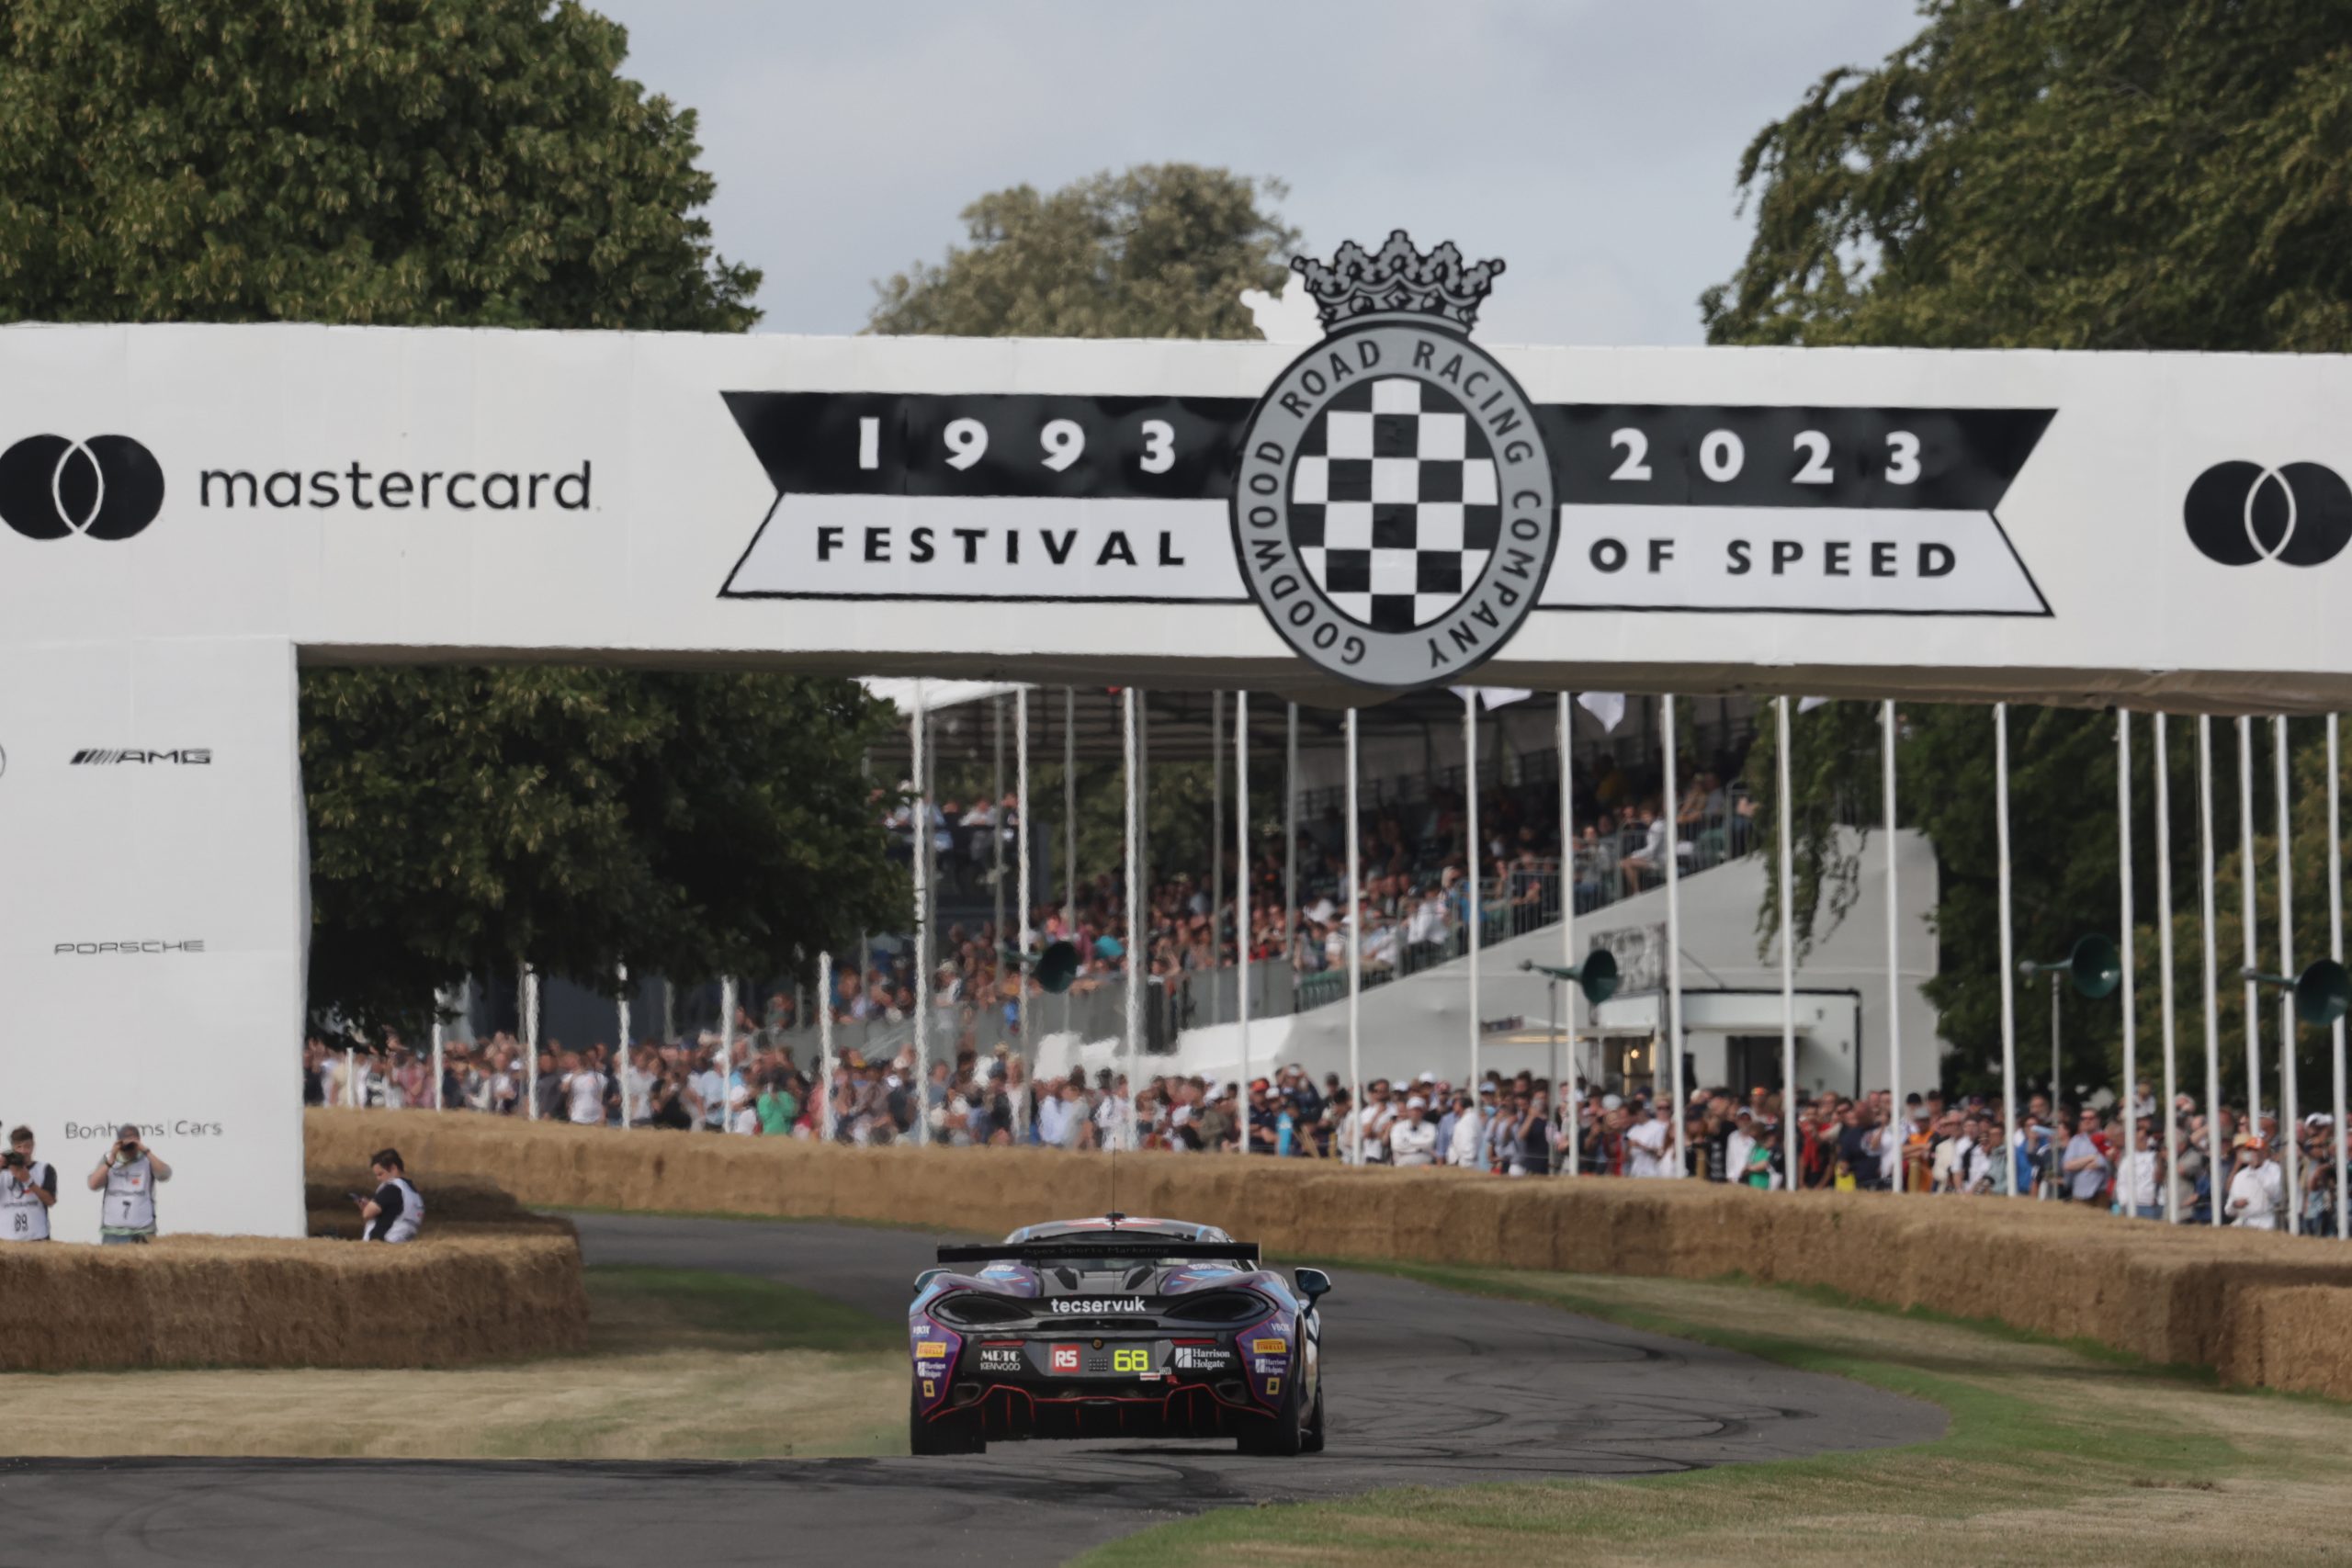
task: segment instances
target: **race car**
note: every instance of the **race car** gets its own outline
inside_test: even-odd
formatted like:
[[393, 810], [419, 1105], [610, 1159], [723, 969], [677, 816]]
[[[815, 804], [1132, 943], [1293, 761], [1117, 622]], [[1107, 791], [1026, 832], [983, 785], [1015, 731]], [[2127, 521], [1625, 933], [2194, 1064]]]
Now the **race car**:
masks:
[[1324, 1271], [1299, 1268], [1289, 1280], [1258, 1266], [1258, 1248], [1213, 1226], [1115, 1214], [1023, 1227], [997, 1245], [941, 1246], [938, 1264], [919, 1275], [908, 1321], [911, 1359], [910, 1448], [918, 1455], [981, 1453], [989, 1441], [1028, 1438], [1235, 1438], [1242, 1452], [1294, 1455], [1323, 1449], [1325, 1420], [1319, 1355], [1319, 1300], [1332, 1286]]

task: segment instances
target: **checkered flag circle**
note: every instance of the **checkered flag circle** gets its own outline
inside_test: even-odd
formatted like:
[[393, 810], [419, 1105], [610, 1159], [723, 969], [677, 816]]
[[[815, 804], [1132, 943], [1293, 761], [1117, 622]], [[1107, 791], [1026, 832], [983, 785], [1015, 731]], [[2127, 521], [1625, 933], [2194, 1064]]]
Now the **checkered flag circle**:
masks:
[[1476, 583], [1498, 544], [1501, 523], [1496, 465], [1487, 437], [1464, 407], [1444, 390], [1415, 378], [1371, 378], [1337, 394], [1316, 417], [1305, 434], [1293, 472], [1288, 513], [1291, 538], [1308, 574], [1340, 614], [1378, 633], [1410, 633], [1444, 618]]

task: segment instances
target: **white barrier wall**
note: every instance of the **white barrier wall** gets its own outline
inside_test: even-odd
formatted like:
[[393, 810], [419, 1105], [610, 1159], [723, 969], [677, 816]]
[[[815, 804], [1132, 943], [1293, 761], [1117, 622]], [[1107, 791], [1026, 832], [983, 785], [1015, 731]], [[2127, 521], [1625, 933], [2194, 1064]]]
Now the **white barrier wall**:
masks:
[[242, 638], [0, 645], [0, 1122], [30, 1125], [61, 1181], [51, 1224], [61, 1240], [96, 1241], [99, 1203], [85, 1181], [122, 1122], [135, 1122], [175, 1174], [157, 1193], [162, 1229], [300, 1235], [304, 1228], [300, 1069], [308, 909], [293, 646], [283, 639]]

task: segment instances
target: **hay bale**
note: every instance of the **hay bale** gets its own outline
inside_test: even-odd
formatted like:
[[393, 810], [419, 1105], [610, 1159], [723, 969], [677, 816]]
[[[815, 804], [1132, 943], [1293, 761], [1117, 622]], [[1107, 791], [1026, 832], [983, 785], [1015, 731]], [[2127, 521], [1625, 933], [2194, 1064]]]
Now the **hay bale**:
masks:
[[[1894, 1307], [1920, 1306], [2062, 1337], [2084, 1337], [2162, 1361], [2217, 1366], [2245, 1382], [2352, 1392], [2351, 1352], [2317, 1348], [2352, 1341], [2352, 1259], [2276, 1235], [2129, 1223], [2071, 1204], [1808, 1192], [1783, 1194], [1684, 1182], [1569, 1179], [1507, 1181], [1453, 1170], [1361, 1170], [1329, 1162], [1154, 1154], [1118, 1157], [1115, 1204], [1125, 1212], [1216, 1224], [1279, 1255], [1372, 1258], [1699, 1279], [1741, 1274], [1761, 1281], [1819, 1285]], [[452, 1114], [313, 1110], [306, 1122], [311, 1168], [352, 1168], [386, 1143], [401, 1147], [429, 1195], [453, 1183], [487, 1182], [526, 1203], [887, 1221], [984, 1234], [1114, 1207], [1113, 1164], [1105, 1156], [1038, 1149], [852, 1149], [786, 1140], [628, 1132]]]
[[474, 1234], [428, 1237], [399, 1247], [234, 1236], [173, 1235], [143, 1247], [28, 1247], [0, 1249], [0, 1295], [25, 1315], [20, 1329], [0, 1338], [0, 1371], [112, 1370], [168, 1367], [440, 1367], [521, 1358], [578, 1348], [584, 1343], [586, 1309], [576, 1240], [562, 1235]]

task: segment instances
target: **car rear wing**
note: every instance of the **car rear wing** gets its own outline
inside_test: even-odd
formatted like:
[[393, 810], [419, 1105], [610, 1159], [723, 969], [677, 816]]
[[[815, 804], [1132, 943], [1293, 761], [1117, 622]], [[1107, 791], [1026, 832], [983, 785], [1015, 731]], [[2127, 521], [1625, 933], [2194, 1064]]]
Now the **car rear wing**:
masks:
[[1105, 1232], [1024, 1242], [941, 1246], [936, 1252], [940, 1265], [995, 1262], [1046, 1264], [1074, 1258], [1165, 1258], [1258, 1262], [1261, 1250], [1256, 1243], [1186, 1240], [1134, 1233]]

